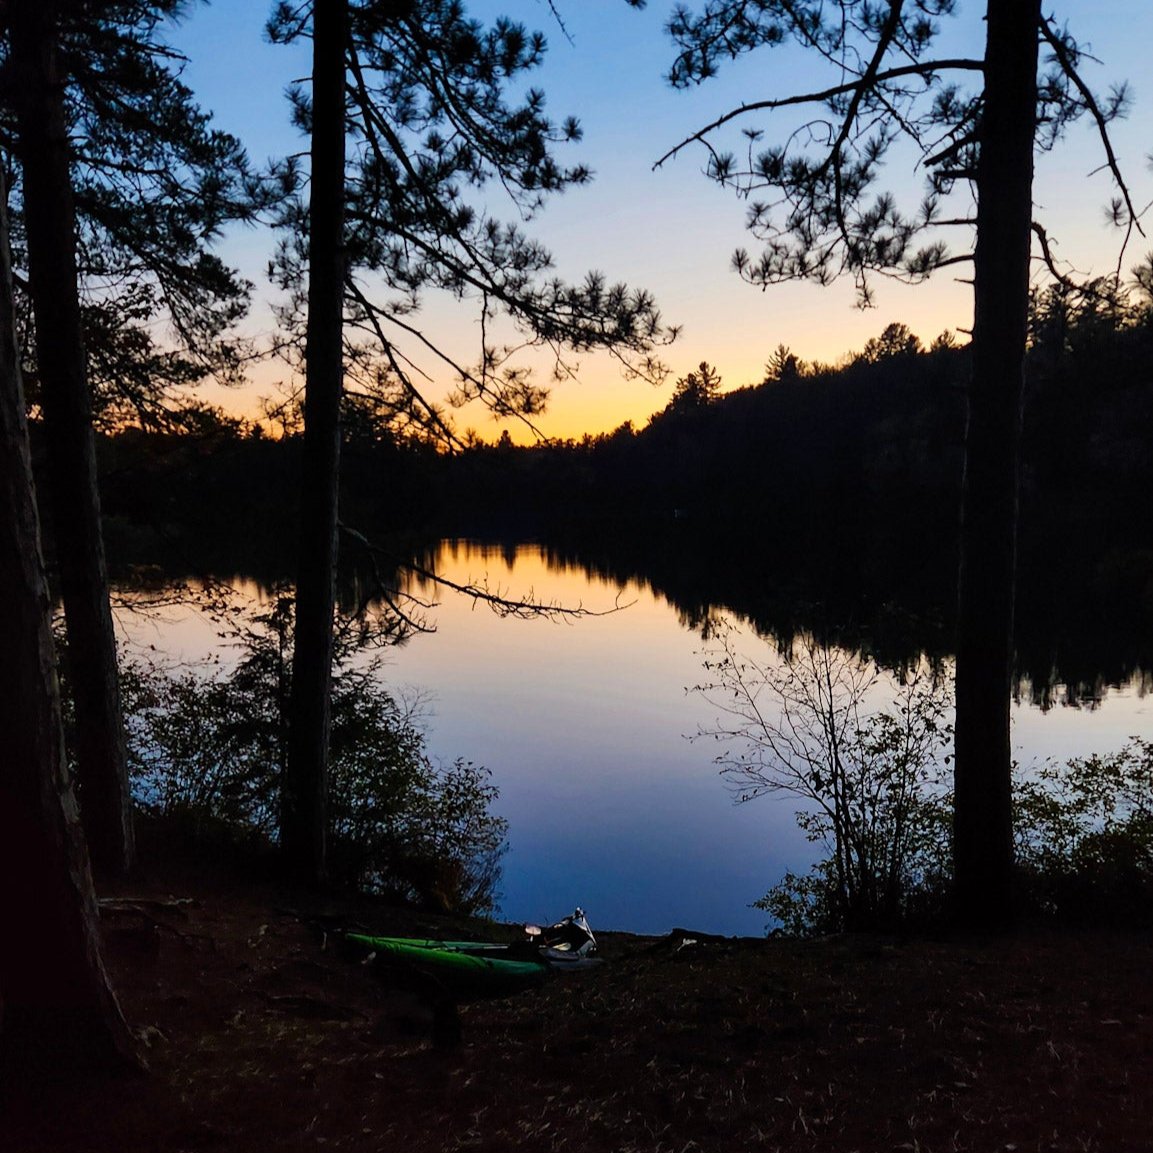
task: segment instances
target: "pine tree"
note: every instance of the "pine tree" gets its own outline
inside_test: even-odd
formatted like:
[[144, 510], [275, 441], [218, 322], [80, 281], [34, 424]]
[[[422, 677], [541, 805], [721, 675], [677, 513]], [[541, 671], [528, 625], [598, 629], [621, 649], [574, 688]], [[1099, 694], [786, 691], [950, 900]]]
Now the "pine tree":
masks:
[[[487, 27], [467, 16], [459, 0], [356, 0], [348, 3], [340, 79], [345, 91], [344, 225], [341, 242], [317, 231], [335, 212], [316, 217], [317, 197], [332, 197], [328, 170], [312, 172], [311, 204], [296, 196], [283, 215], [277, 277], [289, 296], [281, 315], [292, 346], [306, 353], [306, 424], [319, 422], [324, 462], [307, 465], [295, 655], [292, 750], [285, 797], [285, 850], [294, 870], [319, 877], [324, 822], [326, 645], [322, 632], [331, 631], [339, 430], [333, 427], [333, 396], [331, 262], [343, 250], [343, 389], [356, 389], [398, 431], [455, 444], [458, 437], [443, 410], [423, 394], [421, 376], [454, 380], [456, 404], [477, 400], [496, 414], [531, 420], [547, 401], [547, 391], [488, 332], [502, 313], [520, 333], [517, 343], [544, 346], [554, 353], [559, 376], [568, 373], [567, 352], [607, 349], [633, 372], [658, 375], [655, 347], [670, 337], [649, 294], [606, 282], [598, 273], [573, 286], [550, 275], [550, 254], [515, 225], [502, 223], [485, 208], [483, 188], [500, 186], [523, 218], [539, 210], [547, 196], [589, 180], [587, 169], [559, 165], [553, 146], [580, 137], [575, 120], [556, 125], [546, 116], [544, 96], [533, 88], [516, 104], [506, 94], [512, 81], [541, 64], [545, 38], [503, 17]], [[302, 8], [281, 4], [269, 26], [275, 41], [314, 38], [313, 93], [293, 92], [296, 122], [313, 137], [313, 165], [318, 164], [319, 137], [335, 136], [332, 108], [320, 96], [337, 75], [332, 26], [343, 3]], [[466, 365], [421, 328], [417, 313], [425, 296], [442, 291], [475, 306], [483, 338], [475, 362]], [[325, 277], [323, 323], [311, 279]], [[324, 383], [312, 376], [324, 356]], [[327, 507], [308, 511], [308, 502], [323, 499]], [[336, 146], [323, 153], [335, 165]]]
[[340, 413], [344, 379], [343, 318], [346, 263], [344, 239], [345, 181], [345, 49], [348, 32], [347, 0], [333, 0], [316, 8], [313, 23], [313, 100], [311, 120], [312, 165], [308, 225], [310, 252], [307, 301], [305, 422], [292, 688], [287, 769], [282, 798], [281, 844], [289, 869], [305, 879], [324, 880], [326, 870], [328, 765], [331, 695], [332, 637], [336, 577], [340, 442]]
[[[252, 286], [222, 261], [212, 248], [226, 222], [251, 219], [276, 197], [278, 189], [253, 174], [238, 140], [214, 127], [180, 77], [185, 58], [165, 39], [184, 5], [175, 0], [111, 0], [98, 6], [59, 5], [55, 28], [56, 50], [70, 140], [70, 167], [76, 218], [76, 263], [81, 285], [80, 303], [94, 419], [99, 426], [112, 429], [131, 423], [158, 425], [176, 418], [187, 391], [209, 376], [227, 381], [238, 379], [250, 350], [231, 328], [246, 311]], [[27, 281], [22, 170], [17, 166], [12, 201], [18, 281]], [[28, 339], [23, 351], [30, 405], [39, 408], [38, 358], [34, 339]], [[21, 152], [16, 124], [0, 119], [0, 144], [19, 160]], [[0, 41], [4, 76], [13, 77], [8, 39]], [[13, 107], [20, 99], [15, 84], [3, 85], [4, 104]]]
[[70, 168], [69, 136], [54, 4], [16, 6], [10, 13], [11, 63], [25, 197], [25, 225], [30, 269], [29, 282], [36, 323], [41, 403], [45, 416], [57, 549], [70, 646], [81, 786], [92, 852], [97, 866], [117, 873], [130, 869], [134, 859], [132, 808], [101, 525], [91, 407], [83, 345], [75, 255], [76, 219]]
[[[175, 0], [146, 4], [126, 0], [89, 7], [48, 0], [44, 4], [7, 6], [0, 21], [4, 105], [14, 114], [2, 124], [6, 146], [20, 163], [19, 209], [35, 338], [25, 352], [33, 368], [33, 399], [43, 419], [48, 455], [54, 531], [69, 640], [70, 681], [75, 699], [78, 773], [93, 862], [102, 870], [126, 871], [134, 858], [131, 808], [96, 474], [92, 375], [108, 384], [104, 397], [116, 412], [155, 413], [165, 407], [164, 387], [235, 363], [235, 350], [224, 337], [246, 305], [248, 288], [205, 247], [225, 220], [252, 212], [259, 187], [248, 178], [242, 151], [232, 138], [212, 131], [174, 72], [175, 55], [155, 38], [161, 19], [179, 9]], [[178, 350], [159, 348], [149, 329], [163, 316], [180, 338]]]
[[[892, 274], [915, 284], [950, 264], [973, 263], [975, 303], [963, 495], [957, 650], [955, 861], [959, 914], [971, 924], [1002, 924], [1010, 914], [1012, 855], [1009, 734], [1018, 471], [1031, 235], [1036, 234], [1045, 260], [1051, 252], [1043, 229], [1030, 215], [1034, 152], [1054, 146], [1071, 120], [1089, 114], [1107, 141], [1107, 124], [1127, 107], [1123, 86], [1099, 101], [1079, 73], [1080, 54], [1075, 41], [1041, 13], [1039, 0], [989, 0], [986, 19], [986, 51], [981, 59], [933, 57], [941, 17], [953, 14], [954, 0], [839, 0], [831, 4], [785, 0], [707, 0], [699, 16], [677, 8], [669, 24], [680, 49], [670, 73], [673, 85], [697, 84], [715, 73], [721, 62], [767, 45], [798, 44], [831, 68], [830, 84], [818, 90], [745, 102], [681, 142], [662, 162], [693, 142], [708, 142], [710, 176], [750, 197], [749, 228], [763, 246], [758, 258], [738, 250], [733, 263], [743, 277], [760, 288], [799, 278], [826, 284], [842, 274], [853, 278], [862, 303], [871, 303], [873, 277]], [[894, 195], [876, 189], [880, 166], [898, 139], [913, 145], [929, 178], [927, 193], [914, 211], [903, 210]], [[803, 120], [782, 145], [763, 147], [760, 130], [746, 127], [743, 153], [726, 152], [714, 140], [726, 124], [785, 109], [799, 110]], [[1138, 216], [1109, 145], [1105, 161], [1119, 189], [1113, 217], [1130, 232]], [[973, 251], [951, 254], [939, 231], [944, 226], [973, 227]], [[951, 195], [961, 199], [971, 190], [977, 210], [945, 211]], [[1038, 45], [1043, 38], [1052, 55], [1039, 70]]]

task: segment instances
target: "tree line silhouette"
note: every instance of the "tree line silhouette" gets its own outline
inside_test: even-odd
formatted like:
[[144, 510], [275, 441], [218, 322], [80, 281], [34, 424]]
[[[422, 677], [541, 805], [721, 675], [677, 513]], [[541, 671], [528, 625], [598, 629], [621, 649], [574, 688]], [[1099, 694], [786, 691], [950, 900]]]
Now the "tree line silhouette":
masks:
[[[838, 628], [849, 647], [866, 647], [894, 666], [922, 651], [952, 653], [959, 495], [969, 350], [951, 333], [925, 344], [903, 324], [893, 323], [837, 365], [804, 363], [782, 345], [769, 354], [761, 383], [728, 391], [708, 362], [681, 379], [667, 405], [640, 428], [628, 423], [603, 434], [517, 446], [504, 438], [449, 453], [396, 433], [346, 403], [342, 505], [347, 524], [389, 547], [396, 562], [444, 535], [536, 540], [613, 578], [648, 580], [678, 605], [687, 624], [702, 625], [712, 607], [729, 606], [773, 634], [795, 627]], [[1153, 449], [1144, 433], [1153, 417], [1153, 302], [1138, 279], [1123, 297], [1051, 288], [1033, 297], [1025, 411], [1017, 686], [1046, 704], [1059, 683], [1075, 697], [1091, 697], [1151, 664], [1144, 638], [1153, 609], [1153, 522], [1141, 495], [1153, 482]], [[119, 563], [157, 561], [174, 574], [224, 570], [233, 565], [275, 581], [291, 571], [284, 543], [295, 513], [284, 497], [298, 468], [299, 436], [272, 439], [250, 423], [203, 413], [197, 428], [181, 432], [123, 431], [100, 440], [109, 541]], [[346, 541], [346, 564], [355, 568], [358, 549]]]

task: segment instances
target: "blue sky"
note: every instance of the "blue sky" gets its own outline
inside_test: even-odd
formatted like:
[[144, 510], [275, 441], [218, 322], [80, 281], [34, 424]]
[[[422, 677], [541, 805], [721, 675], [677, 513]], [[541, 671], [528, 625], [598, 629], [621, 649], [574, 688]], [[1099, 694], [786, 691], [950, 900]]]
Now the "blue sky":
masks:
[[[674, 373], [664, 390], [622, 380], [616, 367], [600, 357], [584, 358], [579, 381], [558, 385], [541, 428], [556, 436], [608, 430], [627, 418], [640, 423], [668, 400], [672, 380], [706, 359], [720, 370], [726, 388], [756, 382], [771, 350], [783, 342], [804, 359], [835, 360], [899, 319], [928, 341], [944, 328], [968, 327], [972, 296], [954, 268], [923, 287], [880, 284], [875, 309], [858, 311], [851, 286], [785, 285], [761, 292], [742, 283], [728, 264], [736, 246], [756, 247], [743, 229], [744, 205], [701, 175], [705, 154], [692, 148], [655, 172], [652, 165], [671, 145], [737, 103], [811, 89], [826, 81], [806, 53], [763, 48], [696, 90], [676, 93], [663, 80], [674, 51], [663, 31], [672, 3], [654, 0], [640, 13], [618, 0], [557, 0], [569, 37], [559, 30], [544, 0], [472, 0], [467, 9], [482, 20], [505, 13], [547, 33], [549, 57], [531, 81], [546, 91], [553, 116], [577, 115], [585, 140], [562, 154], [592, 166], [596, 181], [554, 200], [529, 227], [553, 251], [559, 274], [575, 280], [590, 268], [654, 292], [668, 321], [683, 326], [683, 336], [666, 354]], [[170, 38], [191, 59], [185, 78], [224, 128], [241, 137], [255, 161], [302, 150], [306, 144], [289, 125], [284, 87], [308, 72], [307, 50], [270, 46], [263, 35], [269, 0], [219, 0], [194, 8]], [[1059, 7], [1046, 6], [1102, 63], [1085, 65], [1086, 76], [1100, 92], [1116, 79], [1129, 79], [1135, 100], [1130, 118], [1115, 127], [1115, 146], [1140, 205], [1153, 198], [1148, 156], [1153, 149], [1153, 89], [1146, 55], [1153, 40], [1153, 7], [1144, 0], [1070, 0]], [[1104, 223], [1103, 207], [1112, 196], [1095, 133], [1084, 123], [1073, 127], [1067, 143], [1039, 160], [1034, 199], [1063, 257], [1080, 272], [1108, 272], [1117, 261], [1117, 237]], [[261, 333], [273, 326], [262, 275], [273, 240], [259, 229], [229, 235], [221, 255], [242, 266], [261, 291], [250, 325]], [[980, 54], [984, 4], [960, 0], [956, 17], [946, 21], [949, 53]], [[431, 302], [427, 319], [467, 356], [475, 341], [474, 316], [449, 302]], [[921, 182], [908, 166], [891, 164], [886, 184], [914, 204]], [[262, 369], [245, 395], [223, 398], [231, 407], [246, 408], [284, 372], [281, 366]], [[498, 431], [482, 412], [465, 412], [457, 419], [491, 438]], [[1153, 244], [1138, 237], [1126, 256], [1126, 268], [1137, 262]], [[786, 122], [762, 118], [755, 122], [771, 141]], [[493, 214], [510, 215], [496, 199]]]

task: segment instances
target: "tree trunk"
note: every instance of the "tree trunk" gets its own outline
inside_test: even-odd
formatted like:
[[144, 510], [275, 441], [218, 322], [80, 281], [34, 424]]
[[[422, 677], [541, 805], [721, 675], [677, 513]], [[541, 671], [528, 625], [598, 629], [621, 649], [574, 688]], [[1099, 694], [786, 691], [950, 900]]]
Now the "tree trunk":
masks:
[[24, 179], [24, 204], [30, 287], [34, 313], [54, 530], [68, 636], [68, 665], [76, 715], [78, 778], [86, 832], [97, 871], [127, 872], [134, 860], [132, 807], [101, 524], [91, 406], [78, 295], [75, 247], [76, 225], [62, 79], [57, 51], [56, 4], [41, 1], [10, 6], [11, 48], [15, 83], [20, 158]]
[[975, 307], [962, 506], [956, 684], [954, 844], [957, 910], [963, 924], [977, 928], [995, 928], [1007, 924], [1011, 916], [1012, 845], [1010, 711], [1012, 681], [1019, 459], [1031, 237], [1033, 156], [1036, 121], [1040, 0], [990, 0], [988, 5], [985, 92], [978, 176], [977, 239], [975, 257]]
[[296, 621], [287, 772], [284, 787], [281, 836], [286, 867], [298, 877], [318, 882], [324, 879], [327, 820], [327, 775], [333, 623], [337, 545], [341, 399], [343, 384], [343, 297], [345, 264], [343, 240], [345, 183], [345, 53], [347, 0], [333, 0], [313, 7], [313, 102], [305, 413], [300, 539], [296, 596]]
[[0, 936], [0, 1084], [79, 1067], [107, 1071], [137, 1064], [134, 1042], [109, 985], [99, 951], [97, 909], [85, 844], [65, 758], [50, 620], [50, 604], [40, 545], [13, 309], [3, 172], [0, 168], [0, 731], [4, 739], [0, 762], [0, 903], [4, 911]]

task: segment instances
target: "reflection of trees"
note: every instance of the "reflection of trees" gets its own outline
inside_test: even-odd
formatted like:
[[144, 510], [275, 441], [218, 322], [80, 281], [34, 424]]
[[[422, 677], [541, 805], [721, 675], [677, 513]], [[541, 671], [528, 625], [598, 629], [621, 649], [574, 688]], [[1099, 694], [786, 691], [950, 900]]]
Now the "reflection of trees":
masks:
[[[945, 571], [949, 549], [930, 559], [921, 554], [924, 541], [909, 541], [903, 554], [886, 541], [884, 556], [870, 556], [846, 546], [849, 563], [813, 549], [778, 549], [745, 539], [738, 548], [724, 539], [711, 539], [702, 527], [675, 526], [676, 532], [662, 532], [647, 539], [602, 536], [595, 546], [583, 541], [548, 548], [549, 566], [581, 566], [594, 576], [610, 582], [636, 581], [671, 603], [683, 626], [707, 636], [719, 613], [731, 613], [786, 649], [801, 635], [813, 634], [895, 671], [912, 667], [923, 655], [935, 660], [951, 656], [952, 586]], [[1056, 704], [1090, 706], [1107, 695], [1110, 687], [1129, 684], [1140, 693], [1153, 690], [1153, 636], [1145, 620], [1150, 609], [1137, 598], [1110, 595], [1110, 582], [1092, 581], [1095, 566], [1082, 557], [1065, 557], [1039, 546], [1025, 551], [1018, 616], [1015, 692], [1020, 699], [1047, 709]]]
[[[691, 522], [653, 528], [645, 533], [613, 533], [602, 526], [595, 540], [572, 537], [541, 548], [551, 569], [563, 572], [577, 570], [617, 586], [633, 580], [670, 604], [683, 627], [708, 638], [721, 615], [733, 614], [763, 635], [785, 647], [801, 634], [816, 634], [893, 670], [911, 666], [919, 656], [949, 657], [952, 602], [948, 545], [932, 547], [926, 540], [909, 541], [903, 551], [890, 539], [868, 556], [846, 527], [836, 537], [845, 555], [803, 541], [790, 548], [746, 538], [736, 545], [721, 533]], [[1023, 554], [1017, 630], [1018, 663], [1015, 692], [1019, 699], [1046, 709], [1063, 704], [1090, 707], [1107, 695], [1110, 687], [1124, 684], [1141, 693], [1153, 691], [1153, 630], [1148, 626], [1152, 599], [1142, 592], [1153, 576], [1153, 563], [1139, 549], [1120, 550], [1102, 562], [1091, 547], [1079, 550], [1027, 539]], [[258, 551], [252, 554], [214, 548], [205, 556], [177, 555], [152, 570], [156, 578], [198, 580], [213, 570], [225, 585], [242, 574], [270, 595], [288, 576], [284, 561]], [[401, 554], [426, 569], [436, 567], [435, 543], [397, 545], [397, 566], [347, 564], [337, 585], [341, 614], [353, 616], [365, 605], [370, 615], [384, 611], [375, 594], [382, 582], [401, 583]], [[507, 537], [499, 543], [501, 564], [516, 556], [517, 543]]]

